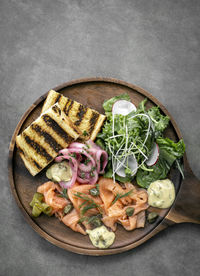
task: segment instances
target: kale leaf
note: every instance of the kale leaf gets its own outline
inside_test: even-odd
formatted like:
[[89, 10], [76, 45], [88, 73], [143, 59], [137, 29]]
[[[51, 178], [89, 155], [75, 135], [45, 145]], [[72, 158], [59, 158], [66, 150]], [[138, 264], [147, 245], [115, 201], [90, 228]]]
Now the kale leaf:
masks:
[[168, 125], [169, 121], [169, 117], [161, 114], [160, 112], [160, 108], [157, 106], [153, 106], [155, 107], [149, 108], [147, 112], [151, 119], [154, 124], [155, 130], [155, 136], [157, 137], [161, 135], [162, 135], [162, 133], [166, 128]]
[[[159, 147], [159, 158], [157, 162], [154, 166], [150, 167], [154, 170], [152, 171], [145, 171], [141, 169], [139, 169], [136, 176], [136, 180], [138, 185], [144, 188], [148, 188], [151, 182], [161, 179], [165, 179], [166, 178], [169, 171], [175, 160], [179, 160], [183, 155], [185, 151], [185, 145], [182, 139], [178, 142], [176, 143], [170, 139], [168, 138], [164, 138], [160, 137], [155, 140], [156, 141]], [[180, 171], [181, 173], [182, 175], [182, 171]]]
[[136, 175], [136, 180], [138, 185], [142, 187], [147, 189], [149, 185], [153, 182], [157, 180], [165, 179], [170, 169], [170, 167], [167, 162], [160, 153], [159, 159], [156, 164], [151, 167], [154, 170], [152, 171], [145, 171], [141, 169], [139, 169]]

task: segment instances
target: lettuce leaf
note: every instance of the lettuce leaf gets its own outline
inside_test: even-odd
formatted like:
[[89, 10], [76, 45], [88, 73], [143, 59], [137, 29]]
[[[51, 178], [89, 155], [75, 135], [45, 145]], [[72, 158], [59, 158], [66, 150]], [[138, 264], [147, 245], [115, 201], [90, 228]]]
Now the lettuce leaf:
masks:
[[168, 138], [164, 138], [160, 137], [156, 139], [156, 143], [158, 144], [159, 148], [160, 149], [164, 150], [170, 155], [174, 156], [175, 160], [177, 158], [181, 158], [183, 155], [185, 151], [185, 145], [182, 138], [181, 140], [180, 138], [179, 142], [175, 143], [175, 142]]
[[134, 178], [130, 176], [122, 177], [116, 174], [115, 179], [118, 181], [122, 183], [131, 182], [133, 179]]

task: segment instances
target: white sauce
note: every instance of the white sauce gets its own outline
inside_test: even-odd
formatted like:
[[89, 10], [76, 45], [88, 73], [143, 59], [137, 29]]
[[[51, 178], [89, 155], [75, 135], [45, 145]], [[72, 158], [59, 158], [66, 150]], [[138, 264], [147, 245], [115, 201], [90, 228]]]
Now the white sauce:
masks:
[[166, 180], [158, 180], [151, 183], [147, 191], [148, 193], [148, 204], [151, 206], [161, 208], [168, 208], [173, 204], [175, 197], [175, 191], [174, 184], [168, 179], [164, 179]]
[[105, 226], [101, 226], [91, 230], [86, 230], [86, 231], [89, 235], [89, 237], [93, 245], [96, 247], [103, 249], [103, 248], [107, 248], [113, 244], [115, 237], [115, 233], [113, 232], [108, 231], [108, 230]]
[[61, 161], [63, 162], [53, 164], [47, 171], [46, 174], [47, 178], [51, 179], [52, 180], [57, 182], [64, 181], [69, 181], [72, 177], [72, 171], [70, 167], [66, 161]]

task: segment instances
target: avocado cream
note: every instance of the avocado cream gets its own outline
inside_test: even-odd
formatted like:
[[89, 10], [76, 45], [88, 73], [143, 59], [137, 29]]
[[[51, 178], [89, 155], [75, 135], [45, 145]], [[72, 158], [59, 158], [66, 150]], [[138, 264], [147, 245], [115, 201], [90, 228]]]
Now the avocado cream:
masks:
[[50, 179], [57, 182], [64, 181], [69, 181], [72, 177], [72, 171], [67, 161], [63, 161], [59, 163], [54, 163], [51, 167], [50, 166], [46, 172], [46, 177]]
[[168, 208], [173, 204], [175, 197], [175, 191], [174, 184], [168, 179], [164, 179], [166, 180], [159, 180], [152, 182], [148, 188], [147, 193], [148, 191], [148, 204], [151, 206], [161, 208]]
[[113, 232], [108, 231], [108, 230], [105, 226], [101, 226], [91, 230], [86, 230], [86, 231], [89, 235], [89, 237], [91, 241], [94, 246], [102, 249], [107, 248], [113, 244], [115, 237], [115, 233]]

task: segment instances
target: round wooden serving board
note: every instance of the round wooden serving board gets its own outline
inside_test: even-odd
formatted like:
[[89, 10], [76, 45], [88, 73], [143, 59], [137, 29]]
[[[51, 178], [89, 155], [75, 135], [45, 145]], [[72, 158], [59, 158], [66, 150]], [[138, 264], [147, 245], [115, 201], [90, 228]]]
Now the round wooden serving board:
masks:
[[[183, 181], [180, 174], [175, 168], [171, 170], [169, 177], [175, 185], [176, 189], [176, 199], [171, 209], [159, 210], [159, 219], [153, 224], [146, 223], [144, 228], [134, 230], [129, 232], [124, 230], [119, 224], [116, 233], [116, 239], [113, 245], [109, 249], [101, 250], [94, 247], [89, 240], [89, 237], [73, 231], [62, 223], [55, 217], [49, 217], [42, 215], [36, 219], [31, 216], [31, 209], [29, 205], [33, 195], [36, 191], [38, 186], [47, 181], [45, 174], [45, 170], [33, 177], [25, 167], [19, 155], [19, 153], [15, 145], [16, 136], [21, 132], [33, 121], [39, 116], [42, 106], [47, 95], [47, 92], [35, 102], [25, 113], [15, 129], [10, 145], [8, 166], [11, 189], [18, 205], [22, 211], [27, 221], [38, 234], [57, 246], [76, 253], [90, 255], [104, 255], [120, 253], [131, 249], [141, 244], [168, 226], [176, 223], [187, 222], [200, 223], [200, 182], [193, 174], [189, 166], [185, 154], [183, 159], [184, 165], [185, 177]], [[107, 78], [89, 78], [68, 82], [53, 89], [68, 97], [103, 113], [102, 104], [104, 100], [123, 93], [128, 93], [136, 107], [141, 100], [143, 100], [146, 96], [149, 100], [146, 106], [159, 105], [163, 113], [169, 116], [171, 120], [170, 124], [164, 135], [177, 142], [181, 137], [180, 132], [174, 120], [161, 103], [150, 94], [144, 90], [131, 84], [119, 80]]]

